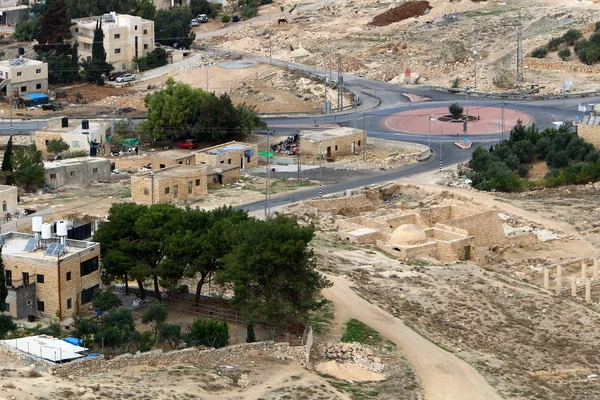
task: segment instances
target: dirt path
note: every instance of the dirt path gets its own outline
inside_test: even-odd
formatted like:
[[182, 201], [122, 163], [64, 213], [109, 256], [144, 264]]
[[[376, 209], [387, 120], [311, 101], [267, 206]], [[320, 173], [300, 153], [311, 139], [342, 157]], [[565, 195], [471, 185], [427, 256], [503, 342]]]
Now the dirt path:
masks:
[[426, 400], [479, 400], [484, 399], [489, 400], [500, 399], [500, 397], [475, 369], [452, 354], [436, 346], [403, 324], [403, 322], [357, 295], [350, 287], [350, 283], [345, 277], [326, 275], [335, 284], [324, 292], [325, 297], [334, 303], [336, 312], [336, 323], [340, 324], [346, 321], [349, 317], [356, 318], [379, 332], [402, 348], [403, 353], [415, 370], [422, 384]]

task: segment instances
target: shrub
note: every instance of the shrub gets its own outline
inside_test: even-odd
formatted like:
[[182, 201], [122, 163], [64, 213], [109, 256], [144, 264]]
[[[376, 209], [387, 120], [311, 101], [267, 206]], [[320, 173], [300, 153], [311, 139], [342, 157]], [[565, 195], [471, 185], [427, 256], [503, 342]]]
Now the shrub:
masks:
[[202, 345], [210, 347], [218, 348], [226, 346], [229, 344], [229, 336], [227, 323], [205, 318], [199, 317], [190, 325], [189, 332], [186, 338], [188, 344], [197, 345]]
[[531, 54], [533, 58], [544, 58], [546, 57], [548, 53], [548, 49], [544, 47], [539, 47], [535, 49], [534, 49]]
[[504, 70], [500, 72], [494, 77], [493, 78], [493, 83], [496, 87], [504, 89], [507, 89], [512, 88], [514, 81], [514, 77], [512, 72], [508, 70]]
[[158, 326], [166, 321], [168, 315], [167, 306], [157, 301], [153, 301], [149, 306], [144, 313], [142, 319], [142, 323], [152, 326], [154, 330], [155, 334], [158, 333]]
[[553, 51], [554, 51], [558, 50], [559, 46], [564, 42], [564, 39], [560, 37], [551, 38], [547, 45], [548, 50]]
[[181, 341], [182, 337], [181, 332], [181, 327], [176, 324], [164, 323], [159, 326], [158, 332], [157, 343], [169, 343], [170, 347], [173, 349], [177, 347]]
[[4, 339], [5, 338], [7, 333], [13, 331], [17, 329], [17, 327], [11, 315], [4, 314], [0, 314], [0, 339]]
[[256, 8], [254, 7], [244, 7], [241, 12], [241, 15], [246, 18], [252, 18], [256, 16], [257, 12]]
[[581, 32], [582, 31], [580, 31], [576, 29], [569, 29], [562, 37], [565, 42], [569, 45], [572, 45], [583, 36]]
[[41, 335], [46, 335], [51, 336], [56, 338], [60, 338], [62, 335], [61, 327], [60, 324], [55, 322], [43, 328], [37, 329], [37, 333]]
[[463, 107], [461, 107], [458, 103], [454, 103], [449, 106], [449, 111], [452, 115], [454, 119], [457, 119], [461, 117], [463, 112]]
[[101, 289], [97, 289], [93, 295], [92, 302], [93, 306], [103, 312], [109, 311], [122, 305], [122, 303], [118, 296], [109, 290]]
[[230, 22], [231, 18], [229, 15], [226, 14], [221, 17], [221, 21], [222, 23], [226, 23]]
[[528, 174], [530, 169], [529, 165], [523, 164], [518, 166], [518, 173], [519, 177], [524, 178], [526, 178]]
[[150, 331], [146, 331], [140, 334], [137, 345], [137, 350], [141, 352], [146, 352], [152, 350], [152, 348], [156, 340], [152, 332]]
[[589, 43], [591, 42], [587, 41], [589, 40], [583, 39], [576, 42], [573, 49], [576, 54], [578, 54], [580, 50], [585, 48], [588, 47]]
[[451, 81], [451, 87], [454, 88], [459, 88], [460, 86], [460, 78], [457, 77]]
[[596, 32], [600, 31], [600, 21], [599, 21], [595, 23], [595, 30]]
[[567, 48], [563, 49], [558, 52], [558, 55], [563, 61], [567, 61], [568, 59], [571, 55], [571, 51]]

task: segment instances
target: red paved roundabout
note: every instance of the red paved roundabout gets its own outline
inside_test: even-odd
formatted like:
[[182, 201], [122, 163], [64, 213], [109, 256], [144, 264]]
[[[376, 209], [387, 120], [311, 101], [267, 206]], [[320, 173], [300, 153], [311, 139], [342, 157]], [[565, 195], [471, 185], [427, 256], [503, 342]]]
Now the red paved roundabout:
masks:
[[[405, 133], [416, 134], [428, 134], [431, 128], [431, 135], [441, 135], [463, 134], [463, 122], [443, 122], [438, 119], [449, 115], [448, 107], [436, 107], [438, 108], [418, 109], [410, 110], [394, 114], [382, 120], [380, 124], [382, 128]], [[470, 118], [467, 131], [467, 135], [490, 134], [498, 134], [502, 132], [502, 107], [492, 107], [474, 106], [469, 108], [469, 114]], [[524, 125], [528, 125], [532, 122], [532, 118], [529, 114], [505, 108], [504, 111], [504, 130], [507, 134], [517, 122], [520, 118]], [[433, 115], [435, 120], [429, 121], [429, 115]], [[466, 114], [466, 106], [464, 112]]]

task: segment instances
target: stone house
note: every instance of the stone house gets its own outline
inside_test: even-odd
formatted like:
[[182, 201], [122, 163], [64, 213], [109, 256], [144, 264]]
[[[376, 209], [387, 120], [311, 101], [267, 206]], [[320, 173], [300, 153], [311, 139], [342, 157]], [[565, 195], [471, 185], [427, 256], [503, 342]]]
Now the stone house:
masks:
[[103, 145], [111, 134], [111, 123], [107, 120], [83, 120], [74, 122], [67, 117], [50, 118], [47, 122], [47, 126], [35, 132], [35, 143], [38, 150], [42, 151], [43, 154], [48, 155], [47, 145], [50, 140], [61, 138], [70, 146], [69, 151], [84, 151], [90, 155], [91, 143], [94, 142]]
[[229, 165], [225, 165], [218, 167], [207, 167], [207, 184], [217, 184], [226, 185], [231, 184], [237, 182], [240, 178], [240, 170], [239, 166]]
[[340, 156], [361, 153], [364, 140], [364, 133], [360, 130], [352, 128], [335, 128], [322, 131], [306, 130], [300, 131], [300, 151], [302, 156], [313, 157], [321, 156], [327, 159], [333, 159]]
[[75, 186], [81, 186], [86, 185], [92, 182], [109, 182], [111, 177], [111, 163], [108, 159], [92, 157], [77, 158], [48, 162], [44, 162], [46, 182], [46, 186], [50, 189], [53, 189], [68, 185]]
[[44, 224], [49, 228], [40, 234], [28, 234], [12, 232], [2, 235], [4, 242], [2, 254], [8, 289], [7, 304], [6, 311], [16, 318], [23, 318], [31, 315], [57, 317], [61, 320], [78, 314], [82, 307], [90, 304], [94, 292], [100, 284], [99, 256], [101, 247], [98, 243], [54, 237], [50, 233], [50, 224]]
[[104, 35], [104, 48], [106, 52], [106, 61], [112, 64], [115, 70], [123, 71], [127, 70], [132, 71], [135, 67], [132, 59], [145, 56], [155, 49], [154, 21], [142, 19], [141, 17], [111, 12], [111, 13], [93, 17], [73, 19], [71, 31], [73, 37], [73, 41], [79, 44], [79, 55], [80, 61], [92, 56], [92, 47], [97, 20], [102, 20], [102, 27]]
[[211, 147], [195, 152], [196, 158], [196, 164], [204, 164], [215, 167], [220, 167], [224, 165], [231, 165], [236, 166], [243, 170], [258, 166], [258, 146], [255, 144], [233, 141], [231, 142]]
[[177, 165], [154, 171], [143, 172], [131, 176], [131, 189], [133, 201], [139, 204], [147, 204], [170, 203], [176, 201], [181, 201], [197, 199], [207, 195], [207, 167], [200, 165]]
[[584, 116], [583, 120], [577, 125], [577, 134], [586, 141], [592, 144], [596, 149], [600, 149], [600, 116], [594, 112], [589, 115]]
[[156, 170], [177, 165], [196, 165], [196, 155], [188, 151], [180, 150], [170, 150], [163, 152], [157, 154], [152, 157], [152, 170], [156, 171]]
[[0, 185], [0, 202], [2, 206], [2, 214], [0, 214], [1, 217], [6, 219], [7, 214], [16, 215], [18, 198], [17, 186]]

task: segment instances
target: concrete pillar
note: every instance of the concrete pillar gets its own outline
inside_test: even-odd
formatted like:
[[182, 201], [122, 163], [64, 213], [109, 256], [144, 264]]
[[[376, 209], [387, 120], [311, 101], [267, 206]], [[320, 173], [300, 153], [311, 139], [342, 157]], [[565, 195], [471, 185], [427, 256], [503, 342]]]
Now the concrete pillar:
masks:
[[546, 290], [550, 289], [550, 271], [548, 268], [544, 268], [544, 287]]
[[577, 284], [576, 277], [574, 274], [571, 281], [571, 295], [573, 296], [577, 296]]
[[581, 264], [581, 275], [582, 279], [586, 279], [587, 277], [587, 272], [586, 265], [585, 261], [582, 261]]
[[591, 300], [591, 281], [590, 279], [586, 279], [585, 284], [585, 300], [586, 302], [590, 302]]
[[593, 277], [596, 278], [598, 277], [598, 260], [596, 259], [594, 259], [593, 266]]
[[556, 288], [560, 290], [562, 287], [562, 267], [561, 265], [557, 265], [556, 270]]

